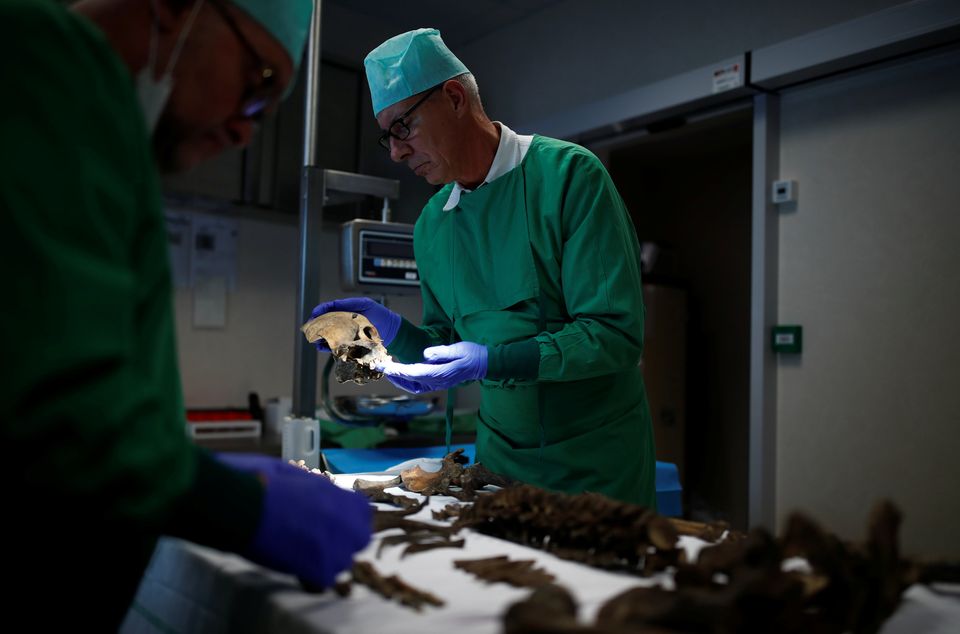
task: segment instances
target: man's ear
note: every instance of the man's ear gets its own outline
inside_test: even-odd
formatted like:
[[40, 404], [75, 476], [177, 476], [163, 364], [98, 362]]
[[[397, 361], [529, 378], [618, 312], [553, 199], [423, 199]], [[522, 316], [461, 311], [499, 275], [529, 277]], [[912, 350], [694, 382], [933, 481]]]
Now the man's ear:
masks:
[[468, 98], [465, 87], [458, 81], [454, 79], [450, 79], [445, 82], [442, 89], [444, 97], [451, 105], [456, 116], [458, 117], [462, 116], [468, 112]]
[[151, 13], [155, 18], [162, 32], [178, 31], [183, 27], [186, 20], [195, 3], [201, 0], [146, 0], [151, 6]]

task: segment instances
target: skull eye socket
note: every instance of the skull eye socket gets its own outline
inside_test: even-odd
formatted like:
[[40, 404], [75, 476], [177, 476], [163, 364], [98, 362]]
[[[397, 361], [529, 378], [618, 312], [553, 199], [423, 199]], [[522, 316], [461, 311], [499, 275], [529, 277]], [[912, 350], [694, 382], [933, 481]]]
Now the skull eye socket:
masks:
[[363, 332], [366, 338], [371, 339], [373, 339], [374, 335], [374, 330], [372, 327], [368, 326], [363, 328]]

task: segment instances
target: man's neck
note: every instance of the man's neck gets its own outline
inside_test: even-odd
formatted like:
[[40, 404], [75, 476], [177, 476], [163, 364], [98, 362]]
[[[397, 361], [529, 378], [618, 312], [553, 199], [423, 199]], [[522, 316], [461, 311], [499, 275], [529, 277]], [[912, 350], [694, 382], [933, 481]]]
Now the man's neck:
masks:
[[464, 162], [462, 175], [455, 179], [463, 188], [471, 190], [475, 189], [483, 183], [491, 167], [499, 145], [501, 131], [499, 127], [485, 117], [471, 122], [471, 128], [468, 134], [464, 134], [465, 142], [462, 152]]

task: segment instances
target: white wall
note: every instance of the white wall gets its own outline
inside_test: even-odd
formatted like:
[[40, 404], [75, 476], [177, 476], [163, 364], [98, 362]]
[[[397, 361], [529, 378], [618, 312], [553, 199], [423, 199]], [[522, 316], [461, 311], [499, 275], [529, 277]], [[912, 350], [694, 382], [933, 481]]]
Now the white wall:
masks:
[[960, 475], [960, 344], [955, 333], [960, 309], [960, 53], [868, 72], [789, 92], [782, 99], [781, 176], [800, 181], [798, 209], [780, 217], [779, 321], [804, 326], [804, 350], [800, 359], [780, 364], [778, 389], [777, 512], [806, 508], [849, 537], [861, 537], [870, 505], [880, 497], [889, 496], [905, 511], [903, 542], [908, 550], [936, 555], [960, 554], [960, 494], [956, 493]]
[[246, 406], [248, 392], [257, 391], [263, 399], [280, 395], [290, 395], [292, 389], [297, 263], [296, 232], [294, 225], [240, 218], [238, 224], [236, 290], [228, 294], [226, 327], [219, 329], [196, 329], [192, 324], [193, 292], [190, 288], [176, 291], [175, 302], [178, 348], [185, 402], [188, 407]]

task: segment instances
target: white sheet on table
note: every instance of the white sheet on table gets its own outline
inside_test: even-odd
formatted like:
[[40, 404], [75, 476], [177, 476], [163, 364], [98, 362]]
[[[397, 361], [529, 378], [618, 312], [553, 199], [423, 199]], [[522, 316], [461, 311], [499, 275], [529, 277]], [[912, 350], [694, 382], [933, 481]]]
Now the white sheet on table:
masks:
[[[466, 539], [464, 549], [442, 548], [401, 558], [405, 545], [386, 547], [378, 559], [376, 555], [381, 536], [398, 533], [399, 529], [378, 534], [356, 558], [371, 562], [382, 575], [396, 574], [415, 587], [428, 591], [445, 600], [443, 608], [425, 606], [420, 613], [384, 598], [357, 584], [348, 598], [340, 598], [333, 593], [311, 594], [303, 592], [293, 577], [262, 568], [238, 556], [175, 540], [162, 540], [136, 600], [155, 615], [160, 615], [179, 632], [283, 632], [287, 634], [329, 633], [340, 634], [455, 632], [459, 634], [499, 634], [502, 630], [502, 615], [509, 605], [528, 596], [530, 591], [500, 583], [486, 584], [452, 565], [456, 559], [475, 559], [505, 555], [513, 559], [532, 559], [572, 592], [580, 606], [580, 623], [592, 623], [600, 606], [615, 595], [634, 586], [672, 585], [666, 573], [648, 579], [602, 571], [545, 553], [467, 530], [455, 537]], [[880, 634], [953, 633], [960, 631], [960, 601], [919, 586], [910, 588], [897, 612], [883, 627]], [[434, 496], [412, 519], [433, 523], [431, 512], [458, 501], [450, 497]], [[158, 631], [142, 618], [127, 621], [122, 633]], [[705, 542], [685, 536], [679, 544], [692, 556]], [[337, 475], [334, 480], [349, 489], [357, 475]], [[390, 475], [362, 475], [369, 480], [390, 479]], [[389, 492], [417, 496], [394, 487]]]

